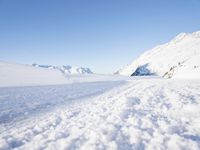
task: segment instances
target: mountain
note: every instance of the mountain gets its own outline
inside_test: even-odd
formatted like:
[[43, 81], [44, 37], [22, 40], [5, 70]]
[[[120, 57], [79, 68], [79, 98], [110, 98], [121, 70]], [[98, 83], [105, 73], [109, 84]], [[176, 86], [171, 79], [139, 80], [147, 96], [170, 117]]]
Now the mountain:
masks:
[[147, 51], [129, 65], [128, 65], [116, 72], [116, 74], [124, 75], [129, 76], [143, 76], [154, 75], [161, 76], [167, 78], [200, 78], [200, 31], [192, 33], [182, 33], [177, 36], [169, 42], [165, 44], [157, 46], [152, 49]]
[[33, 64], [32, 66], [37, 67], [49, 69], [53, 69], [58, 70], [61, 72], [63, 72], [61, 73], [65, 75], [74, 74], [92, 74], [93, 72], [88, 68], [78, 67], [74, 67], [67, 65], [60, 66], [44, 65]]

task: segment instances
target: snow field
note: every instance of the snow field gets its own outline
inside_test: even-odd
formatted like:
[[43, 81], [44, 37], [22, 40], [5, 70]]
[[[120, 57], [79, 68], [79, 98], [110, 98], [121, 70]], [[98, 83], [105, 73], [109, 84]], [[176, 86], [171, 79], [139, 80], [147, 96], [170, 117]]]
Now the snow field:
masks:
[[[74, 96], [73, 103], [69, 103], [68, 98], [60, 96], [60, 93], [69, 93], [70, 89], [65, 92], [55, 87], [48, 88], [40, 87], [36, 87], [40, 90], [48, 97], [51, 97], [53, 93], [62, 99], [54, 104], [53, 99], [57, 98], [53, 96], [49, 103], [53, 105], [50, 110], [42, 108], [31, 113], [23, 115], [13, 122], [13, 118], [0, 124], [0, 149], [57, 149], [63, 150], [68, 149], [72, 150], [75, 149], [110, 149], [112, 150], [117, 149], [121, 150], [136, 149], [193, 149], [200, 149], [200, 81], [184, 80], [147, 79], [135, 79], [125, 82], [112, 82], [109, 84], [96, 83], [95, 86], [88, 85], [81, 88], [82, 90], [89, 86], [91, 91], [95, 91], [100, 88], [100, 92], [92, 92], [88, 95]], [[35, 98], [30, 99], [34, 94], [31, 89], [30, 96], [24, 95], [24, 99], [30, 102]], [[45, 99], [41, 97], [38, 103], [43, 103], [49, 100], [49, 98]], [[0, 99], [1, 103], [6, 95], [1, 92]], [[20, 88], [22, 96], [26, 89]], [[19, 90], [18, 93], [14, 93], [13, 98], [20, 94]], [[33, 110], [28, 107], [23, 109], [29, 111]], [[78, 87], [74, 87], [74, 91], [78, 91]], [[10, 112], [15, 111], [15, 108], [11, 108]], [[10, 88], [5, 89], [10, 91]]]

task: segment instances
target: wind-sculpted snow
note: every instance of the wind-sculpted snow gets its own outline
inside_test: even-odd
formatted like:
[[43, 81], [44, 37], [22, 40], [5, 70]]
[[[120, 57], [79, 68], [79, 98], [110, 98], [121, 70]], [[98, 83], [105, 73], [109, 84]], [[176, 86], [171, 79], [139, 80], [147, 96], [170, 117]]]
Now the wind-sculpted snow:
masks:
[[[200, 149], [200, 81], [184, 80], [145, 79], [134, 79], [126, 82], [111, 82], [80, 84], [80, 88], [78, 85], [38, 87], [15, 88], [5, 88], [0, 90], [1, 115], [0, 134], [0, 149], [32, 149], [36, 150], [45, 149], [68, 150], [80, 149], [84, 150], [97, 149], [117, 149], [121, 150], [138, 149], [177, 149], [185, 149], [190, 150]], [[9, 118], [5, 120], [3, 114]]]

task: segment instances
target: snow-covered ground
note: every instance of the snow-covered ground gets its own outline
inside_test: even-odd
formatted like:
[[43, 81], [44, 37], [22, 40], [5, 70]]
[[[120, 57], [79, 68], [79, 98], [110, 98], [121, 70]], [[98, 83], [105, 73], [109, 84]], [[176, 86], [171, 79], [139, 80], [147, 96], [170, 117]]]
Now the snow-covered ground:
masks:
[[97, 82], [73, 83], [65, 85], [47, 86], [17, 87], [12, 87], [0, 88], [0, 150], [9, 149], [24, 149], [32, 150], [51, 149], [62, 150], [67, 149], [71, 150], [78, 149], [86, 150], [101, 149], [117, 149], [121, 150], [138, 149], [150, 149], [154, 150], [159, 149], [192, 149], [190, 150], [200, 149], [200, 80], [186, 80], [170, 79], [148, 78], [128, 78], [120, 79], [117, 77], [113, 76], [112, 80]]

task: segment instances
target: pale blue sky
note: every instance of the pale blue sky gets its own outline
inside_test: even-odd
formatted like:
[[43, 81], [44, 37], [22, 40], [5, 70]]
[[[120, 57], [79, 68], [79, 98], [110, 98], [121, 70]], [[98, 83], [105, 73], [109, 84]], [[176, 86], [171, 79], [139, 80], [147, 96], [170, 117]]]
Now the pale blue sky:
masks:
[[200, 0], [0, 0], [0, 60], [22, 63], [30, 64], [34, 63], [59, 65], [64, 64], [89, 67], [94, 71], [98, 73], [111, 73], [117, 70], [121, 67], [133, 61], [139, 55], [146, 50], [151, 48], [156, 45], [164, 43], [168, 41], [181, 32], [191, 32], [200, 30]]

